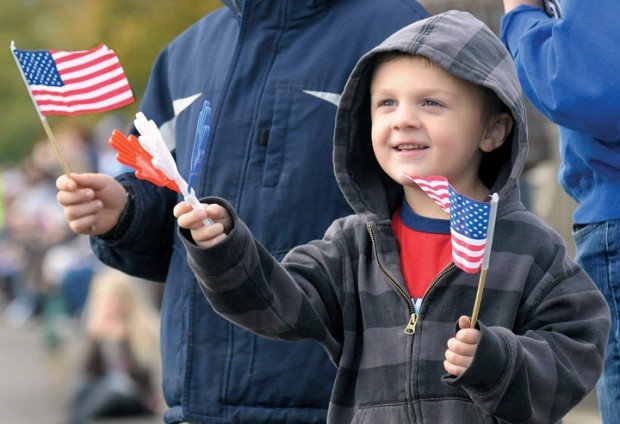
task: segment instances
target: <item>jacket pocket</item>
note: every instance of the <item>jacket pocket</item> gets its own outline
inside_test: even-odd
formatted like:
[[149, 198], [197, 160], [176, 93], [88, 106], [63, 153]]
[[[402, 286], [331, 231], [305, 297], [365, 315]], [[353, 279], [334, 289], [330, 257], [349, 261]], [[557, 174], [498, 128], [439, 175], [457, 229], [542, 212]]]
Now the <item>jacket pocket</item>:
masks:
[[[274, 187], [283, 181], [288, 185], [297, 175], [302, 174], [306, 175], [308, 167], [321, 175], [329, 175], [333, 174], [332, 165], [332, 144], [336, 106], [329, 102], [306, 93], [303, 86], [280, 83], [275, 88], [275, 100], [273, 114], [270, 128], [261, 128], [258, 135], [260, 144], [266, 148], [266, 154], [262, 184], [266, 187]], [[320, 125], [309, 126], [308, 122], [320, 122]]]

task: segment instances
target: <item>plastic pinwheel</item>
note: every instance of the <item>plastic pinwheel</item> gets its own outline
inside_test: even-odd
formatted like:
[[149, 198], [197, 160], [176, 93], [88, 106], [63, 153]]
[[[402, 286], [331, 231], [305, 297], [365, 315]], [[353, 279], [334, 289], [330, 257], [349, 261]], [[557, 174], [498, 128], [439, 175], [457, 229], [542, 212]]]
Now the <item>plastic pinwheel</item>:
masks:
[[118, 152], [116, 156], [117, 161], [125, 165], [136, 169], [135, 173], [137, 178], [148, 181], [158, 186], [166, 187], [179, 193], [181, 192], [176, 183], [160, 170], [152, 165], [152, 156], [145, 150], [141, 146], [138, 139], [133, 135], [127, 137], [118, 130], [114, 130], [108, 144]]
[[191, 167], [187, 181], [190, 188], [192, 188], [196, 177], [202, 167], [205, 158], [207, 145], [210, 133], [210, 128], [211, 112], [210, 103], [206, 100], [205, 100], [198, 118], [191, 160]]
[[[147, 119], [143, 113], [138, 112], [134, 124], [140, 135], [137, 139], [133, 136], [126, 137], [118, 131], [114, 131], [109, 143], [118, 153], [116, 157], [119, 162], [136, 169], [136, 177], [181, 193], [186, 201], [196, 210], [201, 210], [202, 206], [198, 200], [192, 186], [180, 175], [173, 156], [168, 149], [158, 128], [154, 121]], [[209, 102], [205, 101], [199, 116], [192, 154], [191, 167], [188, 180], [193, 183], [203, 164], [210, 130], [209, 124], [211, 113]], [[214, 222], [208, 218], [202, 221], [206, 225], [210, 225]]]

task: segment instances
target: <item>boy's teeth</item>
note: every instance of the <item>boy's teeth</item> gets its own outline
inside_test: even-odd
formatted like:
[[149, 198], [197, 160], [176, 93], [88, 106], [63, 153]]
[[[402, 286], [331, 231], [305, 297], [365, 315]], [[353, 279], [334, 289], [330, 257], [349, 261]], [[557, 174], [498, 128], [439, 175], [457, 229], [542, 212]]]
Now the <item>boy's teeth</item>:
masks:
[[425, 148], [423, 146], [415, 145], [401, 145], [403, 146], [398, 146], [398, 149], [401, 150], [420, 150]]

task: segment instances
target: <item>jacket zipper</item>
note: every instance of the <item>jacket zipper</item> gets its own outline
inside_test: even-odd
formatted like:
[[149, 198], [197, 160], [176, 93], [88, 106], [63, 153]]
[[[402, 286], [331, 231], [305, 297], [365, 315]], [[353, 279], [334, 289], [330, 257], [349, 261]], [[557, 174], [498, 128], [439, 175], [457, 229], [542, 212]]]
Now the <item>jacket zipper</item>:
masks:
[[438, 281], [440, 279], [451, 270], [457, 266], [452, 262], [450, 262], [433, 280], [424, 293], [421, 304], [422, 303], [423, 303], [425, 298], [428, 293], [432, 288]]
[[[429, 286], [424, 293], [422, 299], [421, 304], [424, 303], [424, 300], [427, 294], [431, 289], [438, 281], [442, 277], [448, 272], [456, 266], [452, 261], [448, 266], [441, 271], [433, 280]], [[405, 330], [405, 334], [414, 334], [415, 332], [416, 326], [419, 316], [417, 313], [413, 313], [411, 317], [410, 321]]]
[[[452, 262], [441, 271], [433, 280], [424, 293], [422, 299], [421, 304], [424, 303], [424, 300], [427, 294], [438, 281], [441, 278], [448, 272], [455, 267], [455, 264]], [[405, 333], [410, 334], [415, 334], [415, 329], [419, 316], [417, 313], [413, 313], [409, 324], [405, 330]]]
[[380, 262], [379, 258], [374, 234], [370, 223], [367, 223], [367, 229], [370, 236], [375, 259], [379, 268], [385, 276], [392, 287], [404, 298], [408, 305], [410, 314], [410, 317], [404, 330], [405, 334], [412, 335], [415, 333], [415, 329], [418, 317], [415, 311], [415, 309], [410, 297], [398, 284], [390, 275]]
[[[380, 262], [374, 235], [371, 224], [367, 224], [367, 228], [370, 236], [375, 258], [380, 269], [386, 277], [388, 281], [395, 289], [408, 303], [410, 312], [410, 318], [404, 330], [405, 334], [410, 335], [415, 334], [416, 326], [418, 321], [419, 315], [415, 313], [415, 309], [410, 297], [388, 273]], [[422, 304], [424, 299], [430, 290], [438, 281], [438, 280], [456, 266], [452, 261], [448, 266], [441, 271], [433, 280], [425, 292], [422, 298]]]

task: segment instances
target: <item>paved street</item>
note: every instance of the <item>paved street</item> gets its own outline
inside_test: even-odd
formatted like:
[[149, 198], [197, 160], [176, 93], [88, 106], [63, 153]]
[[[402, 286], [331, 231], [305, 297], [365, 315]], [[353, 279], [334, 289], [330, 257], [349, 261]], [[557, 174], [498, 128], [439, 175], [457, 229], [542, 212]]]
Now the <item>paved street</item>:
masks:
[[[77, 356], [78, 338], [75, 329], [69, 329], [65, 337], [66, 341], [63, 347], [56, 351], [51, 351], [45, 347], [43, 332], [40, 326], [32, 321], [21, 327], [17, 328], [7, 325], [5, 321], [0, 320], [0, 424], [66, 424], [66, 409], [70, 391], [75, 377], [75, 368], [80, 362]], [[97, 424], [162, 424], [161, 417], [145, 419], [133, 419], [97, 421]]]
[[[0, 423], [23, 424], [65, 424], [65, 410], [69, 393], [74, 377], [74, 367], [79, 362], [76, 354], [79, 339], [74, 329], [68, 329], [65, 339], [64, 347], [55, 352], [46, 351], [42, 329], [38, 324], [31, 322], [20, 328], [8, 326], [4, 321], [0, 321]], [[565, 419], [565, 424], [600, 424], [601, 422], [594, 395], [590, 395], [573, 411]], [[116, 420], [101, 421], [96, 424], [161, 424], [161, 417], [150, 419]]]

